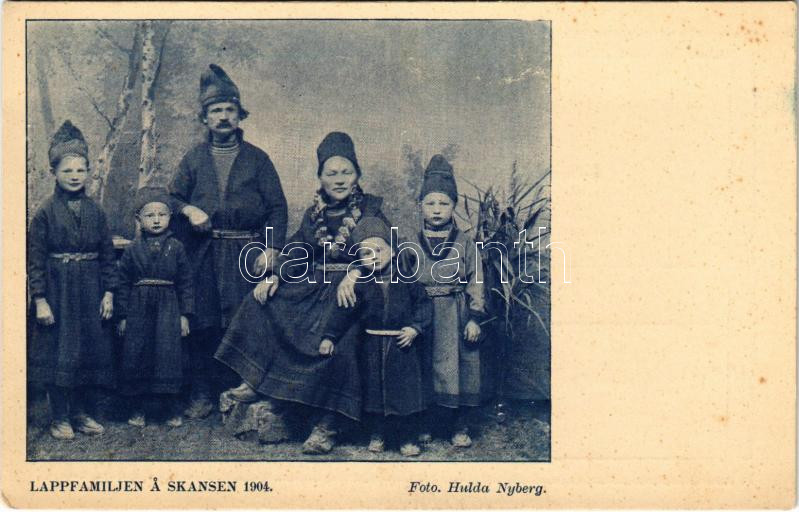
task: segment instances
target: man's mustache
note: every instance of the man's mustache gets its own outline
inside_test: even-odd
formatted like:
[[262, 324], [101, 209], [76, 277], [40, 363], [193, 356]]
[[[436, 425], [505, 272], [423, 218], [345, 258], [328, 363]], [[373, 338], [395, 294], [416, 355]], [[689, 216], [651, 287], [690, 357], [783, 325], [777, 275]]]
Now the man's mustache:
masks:
[[231, 128], [232, 126], [232, 124], [228, 121], [221, 121], [216, 124], [217, 129], [218, 128]]

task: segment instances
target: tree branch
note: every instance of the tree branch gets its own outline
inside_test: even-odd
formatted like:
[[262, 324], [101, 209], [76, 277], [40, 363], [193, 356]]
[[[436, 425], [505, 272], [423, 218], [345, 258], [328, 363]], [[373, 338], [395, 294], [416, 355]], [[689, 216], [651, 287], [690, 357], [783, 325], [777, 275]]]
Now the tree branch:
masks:
[[113, 129], [113, 124], [110, 118], [102, 111], [93, 98], [89, 96], [88, 92], [84, 90], [90, 103], [94, 109], [102, 118], [106, 123], [108, 125], [109, 129]]
[[87, 98], [89, 102], [98, 114], [106, 123], [110, 129], [113, 125], [111, 120], [100, 107], [90, 92], [82, 85], [82, 81], [80, 77], [76, 72], [71, 63], [71, 59], [63, 51], [59, 50], [59, 51], [68, 70], [75, 80], [75, 84], [78, 90], [82, 92]]
[[95, 30], [99, 36], [106, 40], [113, 47], [127, 55], [134, 50], [133, 48], [129, 49], [125, 47], [120, 44], [105, 30], [99, 27], [95, 27]]
[[141, 65], [141, 50], [142, 28], [141, 23], [137, 23], [134, 31], [131, 51], [128, 55], [128, 70], [117, 100], [116, 110], [111, 129], [107, 133], [105, 143], [97, 158], [91, 186], [91, 192], [102, 203], [105, 191], [105, 181], [110, 172], [110, 167], [118, 144], [120, 140], [122, 129], [126, 122], [137, 76]]

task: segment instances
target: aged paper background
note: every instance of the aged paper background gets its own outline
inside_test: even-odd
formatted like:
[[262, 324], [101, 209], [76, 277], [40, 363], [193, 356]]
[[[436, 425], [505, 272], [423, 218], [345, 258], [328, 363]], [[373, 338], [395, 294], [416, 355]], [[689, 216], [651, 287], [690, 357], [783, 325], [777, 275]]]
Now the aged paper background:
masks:
[[[795, 499], [795, 398], [796, 176], [794, 116], [795, 5], [786, 3], [442, 5], [195, 4], [5, 4], [4, 9], [3, 257], [2, 494], [8, 505], [32, 507], [359, 507], [490, 508], [549, 507], [790, 507]], [[552, 290], [552, 463], [78, 463], [25, 462], [25, 296], [24, 19], [29, 18], [87, 18], [100, 18], [503, 18], [552, 20], [552, 104], [553, 238], [567, 250], [571, 284], [555, 279]], [[29, 493], [30, 480], [115, 479], [149, 480], [269, 480], [274, 493], [257, 493]], [[547, 489], [544, 495], [408, 494], [412, 479], [447, 486], [450, 480], [539, 484]], [[562, 275], [564, 265], [553, 252], [553, 278]]]

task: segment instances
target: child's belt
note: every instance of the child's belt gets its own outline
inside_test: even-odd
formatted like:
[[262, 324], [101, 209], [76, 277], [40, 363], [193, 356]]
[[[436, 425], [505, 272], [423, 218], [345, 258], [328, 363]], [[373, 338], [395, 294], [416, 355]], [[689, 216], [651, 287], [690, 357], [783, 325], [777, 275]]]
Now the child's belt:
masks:
[[173, 286], [174, 282], [170, 280], [161, 279], [153, 278], [144, 278], [140, 279], [134, 283], [134, 286]]
[[399, 330], [382, 330], [366, 329], [365, 331], [367, 334], [379, 336], [398, 336], [403, 334], [403, 332]]
[[464, 286], [454, 285], [445, 286], [441, 285], [432, 285], [430, 286], [425, 286], [425, 291], [429, 297], [438, 297], [445, 296], [453, 294], [462, 293], [464, 289]]
[[61, 260], [64, 263], [80, 261], [92, 260], [96, 260], [99, 256], [99, 252], [87, 252], [83, 253], [77, 252], [72, 253], [51, 253], [48, 255], [52, 258]]
[[212, 229], [211, 234], [212, 238], [217, 239], [251, 239], [260, 237], [260, 233], [255, 231], [239, 230], [217, 229]]
[[326, 271], [330, 272], [341, 271], [348, 271], [349, 263], [328, 263], [323, 265], [320, 264], [315, 266], [317, 269]]

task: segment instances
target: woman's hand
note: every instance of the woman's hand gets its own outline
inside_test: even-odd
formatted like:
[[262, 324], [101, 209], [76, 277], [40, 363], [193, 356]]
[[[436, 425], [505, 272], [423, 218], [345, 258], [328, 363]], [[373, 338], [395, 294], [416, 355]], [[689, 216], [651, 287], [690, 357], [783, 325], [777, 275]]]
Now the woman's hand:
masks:
[[357, 280], [361, 275], [361, 271], [358, 269], [351, 269], [338, 285], [337, 292], [337, 300], [338, 306], [346, 308], [355, 306], [357, 300], [354, 288]]
[[113, 313], [113, 296], [112, 292], [106, 291], [101, 301], [100, 310], [100, 315], [103, 320], [108, 320], [112, 317]]
[[266, 251], [262, 251], [253, 264], [253, 268], [254, 276], [261, 277], [265, 274], [267, 270], [273, 270], [274, 263], [279, 253], [276, 249], [271, 248]]
[[323, 339], [319, 347], [319, 351], [320, 355], [327, 356], [332, 356], [334, 352], [335, 345], [331, 340], [327, 339]]
[[477, 342], [481, 334], [481, 328], [479, 324], [473, 320], [469, 320], [466, 326], [464, 331], [464, 335], [467, 341], [472, 343]]
[[401, 329], [402, 333], [398, 337], [397, 346], [400, 348], [404, 348], [410, 346], [418, 335], [419, 333], [417, 330], [411, 327], [404, 327]]
[[119, 336], [122, 337], [124, 336], [126, 329], [126, 319], [123, 319], [119, 322], [117, 330]]
[[36, 319], [38, 323], [45, 326], [49, 326], [54, 324], [55, 322], [54, 316], [50, 307], [45, 298], [40, 298], [35, 300], [36, 310]]
[[189, 335], [190, 333], [189, 321], [187, 317], [182, 315], [180, 316], [181, 336], [181, 337], [185, 337]]
[[180, 212], [187, 217], [193, 229], [199, 232], [205, 232], [210, 230], [211, 226], [209, 216], [201, 209], [195, 206], [190, 205], [186, 205]]
[[268, 277], [256, 285], [255, 289], [253, 290], [253, 294], [257, 302], [261, 304], [265, 304], [269, 297], [273, 296], [277, 290], [279, 285], [279, 280], [276, 274]]

